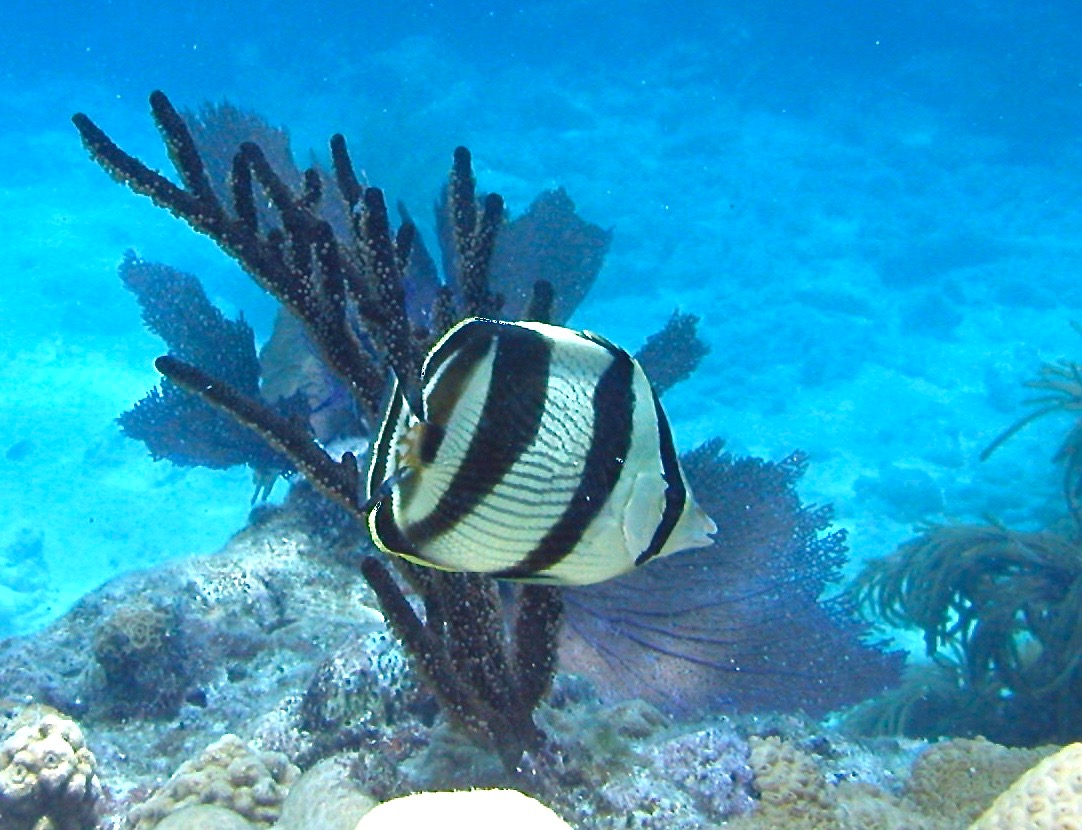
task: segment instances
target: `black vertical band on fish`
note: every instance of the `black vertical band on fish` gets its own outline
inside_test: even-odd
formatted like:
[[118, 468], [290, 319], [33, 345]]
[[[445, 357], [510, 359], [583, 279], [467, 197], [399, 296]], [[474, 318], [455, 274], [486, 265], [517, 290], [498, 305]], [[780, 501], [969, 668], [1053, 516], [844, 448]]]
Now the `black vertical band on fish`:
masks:
[[658, 425], [658, 437], [662, 466], [662, 476], [666, 484], [664, 495], [664, 507], [661, 519], [647, 549], [635, 559], [635, 565], [640, 566], [658, 555], [674, 530], [684, 510], [687, 497], [687, 489], [684, 483], [670, 426], [657, 394], [652, 391], [652, 397]]
[[[434, 510], [422, 520], [410, 524], [407, 535], [415, 548], [422, 548], [427, 541], [453, 528], [477, 507], [504, 478], [534, 440], [540, 427], [549, 375], [551, 343], [530, 330], [506, 327], [500, 332], [498, 323], [485, 323], [491, 332], [481, 332], [478, 340], [488, 336], [495, 351], [487, 393], [475, 431], [448, 488], [441, 496]], [[445, 430], [451, 415], [449, 401], [441, 401], [440, 406], [426, 405], [428, 419]], [[409, 498], [408, 490], [403, 487], [402, 498]], [[470, 368], [477, 368], [475, 360]]]
[[624, 351], [598, 335], [537, 323], [506, 323], [474, 318], [456, 325], [432, 350], [422, 370], [420, 412], [411, 412], [396, 389], [374, 447], [368, 478], [368, 495], [380, 502], [368, 519], [373, 538], [382, 549], [433, 567], [490, 573], [499, 577], [573, 584], [597, 582], [630, 570], [656, 556], [710, 544], [715, 527], [688, 492], [667, 418], [641, 367]]
[[[395, 460], [395, 446], [398, 436], [387, 426], [404, 423], [409, 414], [400, 386], [395, 382], [385, 413], [383, 426], [373, 447], [368, 477], [368, 496], [370, 500], [379, 498], [384, 488], [384, 482], [389, 481], [396, 469], [392, 472], [389, 468], [390, 463]], [[374, 508], [368, 519], [374, 540], [385, 550], [392, 550], [416, 560], [420, 560], [420, 555], [402, 534], [385, 507], [391, 495], [387, 494]]]
[[631, 440], [631, 417], [635, 401], [632, 388], [633, 364], [629, 354], [607, 343], [599, 344], [613, 355], [612, 363], [599, 380], [593, 396], [594, 416], [593, 433], [580, 482], [562, 516], [524, 560], [513, 568], [493, 573], [497, 578], [525, 578], [546, 570], [557, 564], [575, 548], [586, 529], [605, 505], [620, 476]]

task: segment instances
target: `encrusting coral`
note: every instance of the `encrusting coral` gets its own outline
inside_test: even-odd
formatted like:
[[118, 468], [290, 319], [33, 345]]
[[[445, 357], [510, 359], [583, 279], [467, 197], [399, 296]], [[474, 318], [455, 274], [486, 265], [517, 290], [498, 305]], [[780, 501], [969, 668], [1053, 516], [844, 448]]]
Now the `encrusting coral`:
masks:
[[749, 742], [751, 749], [750, 764], [755, 776], [755, 785], [760, 794], [759, 805], [755, 813], [746, 819], [749, 825], [767, 827], [777, 826], [818, 828], [832, 826], [837, 820], [837, 802], [828, 788], [822, 771], [812, 758], [789, 742], [772, 736], [764, 738], [752, 737]]
[[994, 801], [992, 805], [971, 825], [970, 830], [1017, 830], [1022, 827], [1031, 830], [1079, 830], [1082, 826], [1082, 744], [1076, 743], [1067, 746], [1032, 767]]
[[208, 747], [196, 758], [182, 764], [166, 783], [148, 801], [133, 808], [129, 818], [134, 830], [153, 830], [168, 815], [184, 808], [201, 804], [218, 806], [232, 811], [258, 827], [270, 827], [278, 820], [282, 803], [290, 787], [299, 775], [299, 769], [290, 763], [285, 755], [275, 752], [256, 752], [235, 735], [228, 734]]
[[0, 744], [0, 826], [5, 830], [88, 830], [96, 825], [96, 812], [102, 789], [95, 771], [96, 759], [87, 746], [81, 729], [75, 722], [50, 707], [36, 704], [25, 707], [7, 727], [11, 732]]
[[922, 814], [938, 817], [951, 827], [963, 827], [973, 820], [1001, 793], [1026, 770], [1054, 751], [1054, 747], [1027, 749], [1006, 747], [984, 739], [955, 739], [934, 743], [915, 760], [905, 791], [906, 797]]
[[156, 830], [253, 830], [253, 825], [241, 816], [229, 809], [212, 805], [196, 805], [183, 808], [170, 814], [156, 825]]

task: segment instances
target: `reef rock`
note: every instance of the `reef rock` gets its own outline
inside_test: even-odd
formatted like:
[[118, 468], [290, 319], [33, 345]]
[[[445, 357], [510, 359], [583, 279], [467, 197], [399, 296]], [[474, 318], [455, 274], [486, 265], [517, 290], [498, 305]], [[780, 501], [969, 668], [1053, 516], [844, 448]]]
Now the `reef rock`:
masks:
[[354, 830], [359, 820], [377, 805], [377, 801], [361, 789], [350, 773], [348, 761], [342, 758], [330, 758], [319, 763], [304, 773], [291, 788], [282, 806], [281, 815], [274, 830], [309, 830], [314, 827], [323, 830]]

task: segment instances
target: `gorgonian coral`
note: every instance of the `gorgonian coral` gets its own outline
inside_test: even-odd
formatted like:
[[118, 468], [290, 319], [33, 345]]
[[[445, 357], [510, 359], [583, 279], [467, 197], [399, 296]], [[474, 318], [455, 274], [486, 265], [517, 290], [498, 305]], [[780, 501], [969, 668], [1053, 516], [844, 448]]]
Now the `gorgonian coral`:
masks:
[[699, 501], [719, 527], [713, 547], [669, 557], [615, 581], [565, 592], [568, 610], [562, 655], [564, 667], [587, 674], [609, 697], [641, 696], [668, 710], [684, 714], [729, 708], [745, 710], [802, 710], [815, 715], [856, 702], [897, 683], [903, 656], [862, 642], [870, 627], [857, 622], [844, 600], [822, 600], [821, 595], [837, 577], [845, 558], [844, 531], [829, 531], [830, 510], [802, 507], [794, 487], [806, 464], [799, 454], [778, 463], [732, 458], [716, 439], [683, 456], [682, 462]]

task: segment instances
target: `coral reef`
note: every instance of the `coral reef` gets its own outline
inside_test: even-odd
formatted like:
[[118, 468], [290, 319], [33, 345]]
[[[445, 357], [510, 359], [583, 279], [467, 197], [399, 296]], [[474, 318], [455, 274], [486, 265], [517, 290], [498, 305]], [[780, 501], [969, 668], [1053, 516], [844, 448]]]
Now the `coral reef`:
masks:
[[[760, 798], [753, 813], [732, 820], [728, 826], [737, 830], [962, 830], [1023, 772], [1047, 751], [1009, 749], [986, 741], [950, 740], [928, 747], [915, 762], [909, 780], [899, 793], [891, 792], [835, 772], [829, 776], [821, 760], [792, 741], [777, 736], [751, 737], [751, 761]], [[1024, 823], [1015, 823], [1012, 828], [1030, 827]]]
[[[644, 742], [634, 754], [614, 762], [626, 768], [600, 785], [594, 798], [597, 813], [640, 830], [690, 828], [702, 826], [703, 821], [722, 822], [748, 812], [753, 806], [751, 783], [753, 774], [748, 762], [748, 743], [730, 728], [718, 725], [667, 736], [656, 736], [651, 742]], [[625, 731], [636, 720], [626, 721], [626, 708], [618, 728], [624, 740], [609, 735], [607, 740], [626, 744], [628, 736]], [[620, 757], [610, 744], [608, 751], [597, 755], [599, 760], [607, 755], [611, 759]], [[602, 722], [611, 721], [616, 712], [602, 714]], [[640, 739], [648, 736], [635, 729]]]
[[419, 720], [430, 724], [435, 717], [436, 705], [434, 699], [420, 687], [398, 640], [381, 629], [347, 641], [320, 663], [300, 700], [297, 726], [310, 736], [311, 746], [303, 755], [304, 761], [313, 757], [323, 757], [349, 749], [378, 745], [389, 735]]
[[389, 724], [405, 716], [405, 710], [420, 705], [421, 701], [404, 655], [397, 641], [380, 630], [362, 637], [360, 643], [350, 641], [323, 661], [305, 692], [301, 706], [302, 725], [311, 732], [338, 730], [347, 727], [377, 727]]
[[300, 773], [282, 753], [256, 752], [235, 735], [226, 735], [207, 748], [196, 758], [181, 765], [166, 783], [148, 800], [132, 809], [130, 819], [135, 830], [153, 830], [168, 815], [184, 808], [202, 804], [218, 806], [232, 811], [258, 827], [270, 827], [278, 820], [286, 793]]
[[86, 745], [82, 730], [75, 722], [50, 707], [38, 705], [24, 707], [5, 727], [3, 740], [0, 744], [0, 825], [6, 830], [88, 830], [95, 826], [102, 789], [97, 777], [95, 756]]
[[[267, 827], [273, 810], [280, 810], [275, 830], [320, 826], [348, 828], [372, 797], [381, 801], [418, 790], [510, 785], [533, 794], [580, 830], [687, 830], [724, 823], [731, 828], [842, 828], [846, 830], [961, 830], [1020, 774], [1053, 749], [1017, 750], [982, 741], [951, 740], [931, 746], [893, 740], [855, 743], [814, 723], [787, 716], [745, 716], [682, 725], [641, 700], [602, 706], [583, 679], [559, 673], [554, 694], [537, 709], [537, 724], [547, 732], [544, 764], [514, 777], [494, 757], [465, 742], [460, 733], [423, 726], [395, 687], [403, 678], [377, 665], [364, 680], [383, 687], [380, 693], [352, 686], [346, 691], [393, 702], [382, 714], [396, 713], [392, 724], [370, 722], [358, 732], [332, 724], [324, 734], [303, 728], [302, 701], [307, 688], [325, 683], [328, 666], [338, 671], [344, 643], [388, 635], [375, 627], [360, 580], [350, 583], [347, 569], [328, 559], [313, 568], [311, 549], [300, 555], [255, 542], [250, 530], [219, 556], [188, 561], [147, 581], [132, 576], [84, 600], [86, 607], [62, 621], [83, 637], [43, 639], [37, 656], [25, 651], [0, 653], [0, 678], [5, 684], [26, 674], [9, 673], [12, 653], [43, 663], [62, 643], [94, 662], [85, 644], [93, 636], [85, 616], [117, 602], [118, 587], [139, 597], [150, 589], [195, 593], [209, 621], [220, 625], [205, 642], [212, 643], [241, 620], [228, 609], [253, 609], [270, 632], [238, 651], [239, 641], [227, 646], [235, 657], [214, 656], [221, 669], [199, 682], [205, 698], [197, 706], [185, 701], [178, 718], [111, 720], [89, 713], [83, 723], [98, 758], [97, 771], [113, 796], [99, 800], [102, 830], [126, 826], [204, 830]], [[17, 705], [0, 717], [0, 737], [15, 733], [47, 708]], [[274, 748], [305, 764], [307, 773], [269, 775], [287, 762]], [[275, 618], [259, 605], [272, 593], [281, 609]], [[260, 529], [282, 539], [285, 526], [272, 521]], [[355, 738], [345, 750], [323, 735]], [[176, 775], [154, 796], [150, 789], [176, 769]], [[324, 618], [318, 626], [308, 622], [318, 607]], [[349, 713], [334, 703], [325, 711]], [[216, 740], [230, 728], [238, 735]]]
[[[261, 523], [238, 535], [220, 554], [184, 560], [152, 571], [124, 575], [87, 594], [70, 612], [33, 637], [0, 642], [0, 686], [8, 695], [23, 695], [77, 714], [81, 720], [109, 733], [110, 741], [95, 752], [112, 774], [167, 776], [184, 759], [225, 732], [243, 730], [250, 736], [253, 722], [278, 711], [284, 700], [297, 700], [296, 710], [289, 709], [289, 729], [299, 729], [299, 702], [320, 666], [348, 643], [362, 643], [370, 636], [389, 640], [372, 596], [353, 567], [326, 556], [322, 537], [307, 535], [306, 522], [290, 509], [269, 510]], [[129, 608], [145, 608], [149, 598], [167, 597], [178, 624], [172, 634], [186, 658], [182, 670], [191, 681], [176, 713], [155, 718], [135, 717], [118, 719], [112, 714], [124, 706], [124, 690], [107, 685], [93, 652], [98, 627]], [[388, 683], [378, 694], [390, 701], [400, 700], [416, 681], [401, 677], [405, 689], [396, 691], [390, 672], [375, 675], [375, 682]], [[405, 714], [371, 740], [379, 740], [415, 722]], [[314, 739], [301, 737], [291, 751], [311, 750]]]
[[[578, 642], [580, 655], [567, 666], [588, 672], [609, 697], [641, 691], [684, 715], [736, 702], [747, 709], [799, 706], [818, 713], [881, 689], [896, 677], [900, 659], [858, 641], [864, 632], [841, 602], [820, 602], [820, 594], [844, 560], [843, 533], [823, 535], [830, 513], [802, 508], [791, 486], [803, 464], [797, 457], [778, 465], [732, 462], [714, 441], [687, 457], [685, 468], [723, 532], [707, 558], [681, 556], [650, 582], [613, 585], [609, 593], [565, 592], [534, 584], [503, 592], [488, 578], [423, 570], [394, 558], [395, 575], [378, 558], [362, 557], [362, 571], [420, 675], [457, 727], [497, 752], [508, 770], [553, 760], [535, 715], [556, 670], [557, 633], [564, 603], [574, 608], [564, 644]], [[276, 163], [251, 139], [242, 142], [227, 166], [203, 158], [224, 148], [155, 91], [150, 106], [181, 182], [179, 186], [126, 153], [84, 114], [73, 119], [92, 158], [112, 176], [212, 238], [284, 306], [367, 425], [375, 424], [391, 368], [410, 398], [424, 350], [458, 318], [481, 315], [564, 321], [590, 286], [608, 245], [608, 233], [580, 221], [561, 190], [542, 196], [523, 217], [508, 222], [499, 195], [478, 196], [469, 151], [458, 147], [439, 209], [443, 283], [404, 208], [401, 227], [393, 229], [381, 190], [360, 184], [343, 137], [330, 139], [333, 175]], [[171, 353], [155, 362], [168, 381], [225, 412], [263, 439], [326, 496], [358, 519], [364, 514], [355, 452], [330, 453], [314, 437], [310, 420], [276, 412], [257, 394], [217, 376], [198, 360]], [[643, 358], [662, 390], [683, 379], [703, 356], [694, 315], [678, 315], [642, 349]], [[348, 684], [311, 684], [301, 719], [319, 730], [342, 728], [332, 705]], [[722, 568], [734, 570], [740, 579], [702, 578]], [[826, 682], [844, 672], [845, 683]]]
[[1082, 744], [1075, 743], [1065, 747], [1042, 761], [1029, 770], [996, 799], [990, 807], [971, 826], [970, 830], [1011, 830], [1024, 827], [1030, 830], [1068, 830], [1082, 826]]

